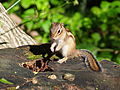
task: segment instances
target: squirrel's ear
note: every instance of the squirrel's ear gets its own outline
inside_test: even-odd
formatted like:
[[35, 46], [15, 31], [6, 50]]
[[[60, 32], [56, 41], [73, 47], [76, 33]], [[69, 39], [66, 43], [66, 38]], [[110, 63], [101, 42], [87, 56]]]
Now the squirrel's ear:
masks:
[[64, 26], [64, 23], [61, 23], [61, 26]]
[[53, 22], [52, 25], [56, 25], [56, 22]]
[[56, 23], [54, 22], [51, 24], [54, 25]]

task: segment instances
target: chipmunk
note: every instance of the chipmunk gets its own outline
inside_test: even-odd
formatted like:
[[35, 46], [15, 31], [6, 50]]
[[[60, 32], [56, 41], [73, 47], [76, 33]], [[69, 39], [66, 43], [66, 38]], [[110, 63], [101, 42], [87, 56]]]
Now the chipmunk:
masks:
[[58, 60], [58, 63], [61, 63], [66, 62], [67, 59], [71, 57], [78, 56], [84, 57], [85, 58], [85, 62], [89, 62], [85, 64], [89, 65], [87, 64], [89, 64], [90, 68], [94, 71], [101, 71], [101, 67], [100, 64], [99, 64], [94, 56], [90, 51], [86, 50], [77, 50], [76, 48], [76, 44], [74, 35], [70, 32], [70, 30], [64, 27], [64, 24], [60, 23], [52, 23], [52, 27], [50, 31], [50, 35], [52, 43], [50, 48], [52, 52], [60, 52], [62, 54], [63, 58]]

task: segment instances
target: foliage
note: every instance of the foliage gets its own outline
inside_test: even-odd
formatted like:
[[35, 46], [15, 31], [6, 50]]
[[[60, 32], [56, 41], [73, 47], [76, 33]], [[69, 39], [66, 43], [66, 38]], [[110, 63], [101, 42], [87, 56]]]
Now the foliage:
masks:
[[[120, 1], [114, 0], [111, 2], [102, 0], [98, 0], [94, 2], [91, 0], [42, 0], [20, 0], [22, 1], [8, 12], [11, 13], [15, 13], [22, 18], [22, 20], [26, 28], [25, 30], [30, 34], [34, 30], [38, 32], [38, 36], [33, 36], [38, 42], [43, 43], [48, 42], [50, 41], [49, 36], [50, 27], [52, 22], [60, 22], [65, 24], [67, 28], [69, 28], [74, 35], [75, 35], [77, 44], [77, 48], [83, 48], [91, 50], [96, 56], [97, 54], [98, 59], [108, 59], [120, 63], [120, 37], [119, 39], [120, 33], [120, 6]], [[10, 7], [16, 0], [7, 0], [9, 1], [3, 3], [6, 8]]]
[[13, 83], [3, 78], [1, 78], [0, 81], [1, 82], [5, 84], [13, 84]]

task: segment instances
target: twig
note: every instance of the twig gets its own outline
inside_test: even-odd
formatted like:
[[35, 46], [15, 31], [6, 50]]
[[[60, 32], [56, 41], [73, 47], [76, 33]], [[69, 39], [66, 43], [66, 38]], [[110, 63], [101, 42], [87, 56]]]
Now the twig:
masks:
[[0, 13], [0, 15], [1, 17], [3, 13], [4, 14], [7, 12], [20, 2], [22, 0], [19, 0], [16, 2], [6, 10], [5, 11], [5, 12]]
[[104, 52], [108, 51], [109, 52], [113, 52], [115, 50], [113, 49], [97, 49], [97, 51]]
[[19, 0], [16, 2], [5, 11], [7, 12], [16, 5], [22, 0]]

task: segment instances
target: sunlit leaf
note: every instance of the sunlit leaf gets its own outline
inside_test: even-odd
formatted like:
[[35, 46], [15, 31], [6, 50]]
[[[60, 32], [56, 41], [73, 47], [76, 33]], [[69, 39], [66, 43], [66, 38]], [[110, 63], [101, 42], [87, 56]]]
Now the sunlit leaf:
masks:
[[93, 7], [91, 10], [93, 14], [97, 15], [98, 17], [101, 13], [101, 12], [100, 8], [96, 7]]
[[26, 23], [26, 25], [29, 31], [30, 30], [31, 30], [33, 26], [34, 25], [32, 21], [30, 21]]
[[21, 0], [21, 3], [22, 7], [26, 9], [26, 8], [30, 7], [30, 4], [31, 6], [34, 2], [33, 1], [35, 0]]
[[44, 32], [48, 33], [50, 32], [49, 28], [50, 29], [51, 22], [48, 20], [44, 21], [42, 24], [42, 28], [46, 31]]
[[101, 38], [99, 33], [94, 33], [91, 35], [95, 42], [98, 42]]
[[102, 30], [102, 31], [106, 31], [107, 29], [107, 24], [101, 24], [100, 26]]
[[101, 5], [99, 6], [101, 7], [103, 11], [107, 11], [109, 9], [110, 3], [106, 1], [102, 1]]
[[7, 84], [13, 84], [13, 83], [9, 81], [4, 78], [2, 78], [1, 77], [0, 82]]
[[120, 7], [120, 1], [115, 1], [111, 3], [112, 8], [113, 7], [117, 7], [116, 6]]
[[74, 0], [73, 4], [74, 2], [74, 5], [78, 5], [79, 4], [78, 0]]

